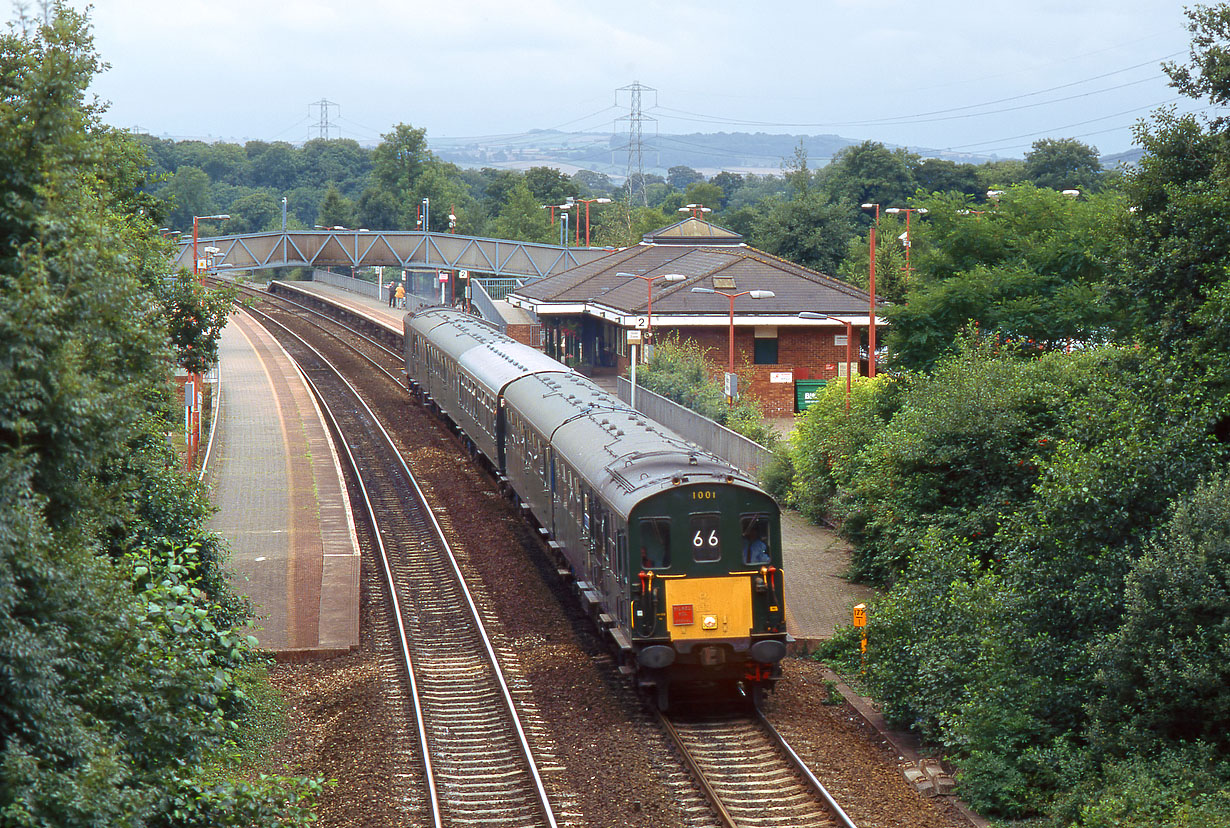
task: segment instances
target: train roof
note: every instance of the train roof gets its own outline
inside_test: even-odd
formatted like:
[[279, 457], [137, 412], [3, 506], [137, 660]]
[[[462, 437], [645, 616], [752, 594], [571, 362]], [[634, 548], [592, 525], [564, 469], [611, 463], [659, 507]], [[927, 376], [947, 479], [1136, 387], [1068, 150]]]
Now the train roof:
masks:
[[451, 308], [433, 307], [405, 316], [405, 326], [419, 331], [467, 371], [494, 396], [499, 396], [507, 384], [520, 377], [541, 372], [559, 372], [572, 373], [570, 369], [538, 350], [509, 338], [482, 320], [471, 315]]
[[717, 483], [759, 488], [745, 473], [642, 415], [580, 375], [542, 374], [521, 378], [509, 385], [505, 392], [507, 402], [549, 439], [556, 454], [568, 462], [626, 519], [637, 503], [656, 493], [682, 484]]
[[659, 492], [684, 484], [710, 483], [735, 484], [759, 491], [757, 484], [743, 472], [650, 419], [584, 377], [537, 350], [511, 339], [480, 319], [449, 307], [430, 307], [404, 317], [407, 332], [414, 328], [468, 371], [493, 395], [500, 396], [539, 432], [547, 437], [555, 451], [591, 484], [625, 519], [637, 503]]

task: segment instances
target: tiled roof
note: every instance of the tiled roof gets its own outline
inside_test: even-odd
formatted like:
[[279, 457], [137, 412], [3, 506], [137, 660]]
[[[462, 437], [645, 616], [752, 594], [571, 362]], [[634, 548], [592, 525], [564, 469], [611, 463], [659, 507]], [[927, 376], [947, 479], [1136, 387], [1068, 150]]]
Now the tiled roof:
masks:
[[[518, 289], [512, 296], [532, 302], [537, 312], [550, 314], [552, 304], [596, 303], [626, 314], [644, 313], [648, 307], [646, 280], [617, 275], [621, 273], [655, 277], [653, 305], [654, 315], [727, 313], [730, 305], [726, 296], [692, 293], [691, 287], [715, 288], [729, 293], [750, 290], [773, 290], [775, 298], [736, 302], [739, 315], [794, 315], [803, 310], [841, 315], [867, 314], [870, 294], [850, 284], [746, 246], [714, 246], [694, 237], [689, 244], [644, 244], [615, 252], [603, 258], [553, 276], [542, 278]], [[672, 283], [656, 278], [669, 274], [683, 274], [686, 280]], [[708, 224], [690, 218], [673, 227], [691, 223]]]

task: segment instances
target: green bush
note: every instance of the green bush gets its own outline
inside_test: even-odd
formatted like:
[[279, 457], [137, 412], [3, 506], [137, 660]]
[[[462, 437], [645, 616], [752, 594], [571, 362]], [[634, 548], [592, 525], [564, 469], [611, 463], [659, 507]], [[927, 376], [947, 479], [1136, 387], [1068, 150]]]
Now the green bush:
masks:
[[732, 406], [728, 406], [723, 390], [711, 374], [702, 349], [697, 343], [690, 341], [681, 342], [675, 334], [654, 347], [652, 357], [646, 366], [638, 369], [637, 381], [643, 387], [682, 405], [768, 448], [774, 448], [779, 438], [772, 425], [765, 422], [759, 403], [753, 397], [745, 395]]
[[791, 491], [791, 503], [810, 520], [817, 523], [832, 520], [838, 512], [836, 498], [840, 481], [855, 479], [862, 471], [862, 451], [885, 427], [892, 415], [899, 396], [900, 385], [885, 374], [873, 379], [860, 378], [853, 382], [847, 412], [845, 384], [829, 383], [820, 392], [816, 400], [798, 420], [791, 438], [790, 454], [795, 471]]
[[1197, 743], [1178, 747], [1167, 747], [1144, 756], [1108, 763], [1098, 778], [1076, 788], [1058, 805], [1057, 814], [1066, 817], [1062, 824], [1071, 828], [1223, 828], [1230, 823], [1230, 764], [1209, 745]]
[[789, 453], [778, 448], [774, 453], [771, 461], [761, 472], [760, 485], [780, 503], [789, 503], [791, 489], [795, 475], [795, 471]]

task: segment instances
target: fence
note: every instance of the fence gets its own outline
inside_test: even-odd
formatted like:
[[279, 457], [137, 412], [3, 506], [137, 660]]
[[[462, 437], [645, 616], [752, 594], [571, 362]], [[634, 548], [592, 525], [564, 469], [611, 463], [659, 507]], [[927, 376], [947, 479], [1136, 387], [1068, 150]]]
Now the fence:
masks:
[[[757, 476], [769, 465], [774, 453], [757, 443], [689, 409], [638, 385], [636, 397], [636, 409], [645, 415], [751, 475]], [[626, 377], [618, 377], [618, 397], [625, 402], [629, 402], [631, 395], [631, 383]]]
[[[507, 295], [523, 285], [527, 280], [521, 278], [505, 277], [485, 277], [481, 277], [486, 293], [492, 300], [499, 301], [504, 299]], [[471, 273], [471, 279], [476, 278]]]
[[501, 332], [507, 333], [507, 322], [497, 310], [483, 283], [471, 276], [470, 281], [470, 300], [473, 306], [484, 319], [496, 325]]
[[313, 280], [352, 292], [378, 299], [387, 298], [387, 292], [382, 298], [378, 285], [374, 282], [352, 278], [321, 269], [314, 269], [312, 273]]

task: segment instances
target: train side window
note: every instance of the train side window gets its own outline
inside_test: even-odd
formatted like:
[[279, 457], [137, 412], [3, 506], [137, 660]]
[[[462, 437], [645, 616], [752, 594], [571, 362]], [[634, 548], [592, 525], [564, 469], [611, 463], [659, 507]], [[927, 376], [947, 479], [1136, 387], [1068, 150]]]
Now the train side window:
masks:
[[749, 564], [758, 564], [769, 563], [771, 559], [769, 551], [771, 543], [770, 530], [770, 523], [766, 515], [752, 514], [740, 516], [742, 543], [742, 550], [743, 562]]
[[689, 538], [694, 560], [698, 562], [707, 562], [716, 561], [721, 558], [721, 546], [719, 528], [720, 514], [692, 514], [690, 518]]
[[665, 568], [670, 567], [670, 549], [671, 519], [666, 517], [642, 518], [639, 523], [641, 547], [641, 566], [648, 569]]

